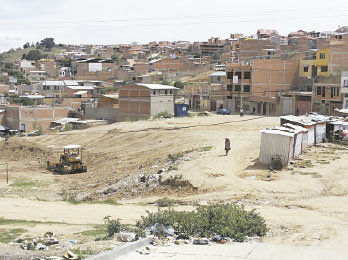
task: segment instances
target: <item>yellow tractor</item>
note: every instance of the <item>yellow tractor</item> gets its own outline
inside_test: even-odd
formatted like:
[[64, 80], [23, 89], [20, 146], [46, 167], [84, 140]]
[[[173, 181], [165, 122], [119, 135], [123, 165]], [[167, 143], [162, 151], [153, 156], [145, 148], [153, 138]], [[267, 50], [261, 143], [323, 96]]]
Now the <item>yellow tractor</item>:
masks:
[[79, 173], [86, 172], [87, 170], [87, 166], [83, 165], [82, 158], [82, 150], [81, 146], [77, 145], [67, 145], [69, 146], [64, 146], [64, 153], [60, 155], [60, 160], [55, 162], [47, 161], [47, 170], [49, 170], [56, 173], [62, 174]]

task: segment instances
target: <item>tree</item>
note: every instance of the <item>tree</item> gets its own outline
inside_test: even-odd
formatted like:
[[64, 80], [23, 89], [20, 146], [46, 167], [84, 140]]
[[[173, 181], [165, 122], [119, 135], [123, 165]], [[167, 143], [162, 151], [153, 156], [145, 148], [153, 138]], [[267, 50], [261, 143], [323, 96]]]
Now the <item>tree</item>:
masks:
[[48, 49], [50, 49], [54, 47], [55, 45], [54, 38], [46, 38], [42, 40], [41, 39], [40, 45], [45, 48]]
[[59, 65], [62, 67], [71, 67], [71, 60], [69, 59], [63, 59], [59, 61]]
[[42, 55], [40, 51], [38, 50], [31, 50], [27, 53], [26, 58], [26, 59], [31, 60], [37, 60], [41, 59]]
[[30, 43], [28, 42], [23, 45], [23, 49], [26, 49], [30, 47]]
[[182, 89], [184, 89], [184, 85], [185, 86], [183, 82], [179, 81], [177, 81], [174, 83], [174, 87]]

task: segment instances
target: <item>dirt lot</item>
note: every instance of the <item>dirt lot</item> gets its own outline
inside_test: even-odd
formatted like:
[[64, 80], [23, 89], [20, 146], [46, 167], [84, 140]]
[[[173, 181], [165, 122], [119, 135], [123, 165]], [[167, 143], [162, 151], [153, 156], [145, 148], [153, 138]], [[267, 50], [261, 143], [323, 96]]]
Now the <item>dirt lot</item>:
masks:
[[[241, 203], [249, 209], [256, 208], [265, 218], [270, 229], [268, 236], [263, 239], [264, 242], [306, 246], [322, 246], [334, 249], [348, 249], [348, 205], [347, 201], [348, 185], [346, 172], [348, 152], [345, 146], [326, 144], [313, 147], [296, 162], [292, 169], [279, 172], [270, 172], [266, 169], [261, 169], [257, 163], [260, 140], [260, 130], [273, 125], [279, 125], [279, 117], [258, 117], [220, 116], [212, 115], [205, 117], [199, 117], [168, 119], [120, 123], [58, 134], [37, 137], [0, 139], [0, 208], [0, 218], [21, 220], [10, 226], [0, 225], [0, 229], [24, 228], [21, 236], [39, 236], [49, 230], [59, 234], [62, 240], [76, 239], [81, 245], [88, 246], [97, 252], [111, 246], [106, 243], [93, 244], [94, 236], [81, 236], [80, 231], [93, 229], [95, 225], [103, 223], [103, 217], [109, 215], [115, 218], [120, 218], [125, 223], [133, 223], [147, 210], [154, 211], [158, 209], [154, 203], [158, 198], [167, 196], [177, 200], [179, 209], [190, 209], [194, 203], [229, 202]], [[63, 146], [68, 144], [80, 144], [84, 150], [84, 157], [89, 168], [87, 173], [71, 175], [55, 175], [45, 170], [45, 160], [58, 159]], [[0, 244], [0, 252], [22, 254], [27, 254], [16, 245]], [[224, 137], [230, 137], [232, 149], [228, 156], [224, 156]], [[122, 205], [111, 205], [89, 202], [111, 198]], [[65, 193], [85, 203], [74, 204], [63, 201]], [[168, 177], [181, 175], [182, 179], [180, 183], [162, 182]], [[5, 166], [8, 162], [10, 184], [6, 184]], [[33, 226], [26, 221], [42, 221]], [[45, 253], [53, 255], [54, 250]]]

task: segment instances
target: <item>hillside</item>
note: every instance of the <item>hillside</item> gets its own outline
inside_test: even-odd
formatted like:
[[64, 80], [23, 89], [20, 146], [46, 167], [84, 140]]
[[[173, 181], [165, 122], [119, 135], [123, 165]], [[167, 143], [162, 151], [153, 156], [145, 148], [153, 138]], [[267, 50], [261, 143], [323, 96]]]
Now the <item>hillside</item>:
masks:
[[[34, 47], [30, 47], [26, 49], [21, 49], [15, 50], [11, 52], [5, 52], [1, 54], [0, 54], [2, 58], [2, 61], [8, 63], [12, 63], [16, 61], [17, 60], [22, 59], [22, 57], [24, 53], [26, 54], [31, 50], [36, 50], [36, 48]], [[48, 55], [49, 58], [54, 58], [57, 54], [61, 54], [66, 51], [66, 48], [64, 47], [58, 47], [58, 46], [53, 48], [48, 51], [41, 49], [40, 50], [42, 54], [47, 55]]]

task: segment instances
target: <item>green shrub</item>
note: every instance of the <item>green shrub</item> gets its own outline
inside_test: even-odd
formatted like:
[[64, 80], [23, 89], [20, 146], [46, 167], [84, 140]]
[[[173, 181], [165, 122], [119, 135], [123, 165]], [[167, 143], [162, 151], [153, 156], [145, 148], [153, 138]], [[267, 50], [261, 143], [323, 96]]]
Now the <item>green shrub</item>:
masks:
[[158, 200], [157, 199], [157, 203], [158, 207], [170, 207], [174, 206], [175, 202], [175, 201], [166, 197], [164, 198], [162, 198]]
[[158, 223], [166, 226], [170, 225], [174, 228], [176, 232], [193, 236], [210, 237], [217, 234], [228, 237], [238, 241], [244, 241], [247, 236], [265, 236], [268, 229], [263, 218], [253, 210], [251, 211], [247, 211], [242, 207], [235, 204], [217, 204], [219, 205], [197, 206], [196, 210], [190, 212], [180, 211], [176, 211], [172, 209], [164, 210], [160, 210], [155, 213], [147, 212], [148, 216], [142, 216], [141, 220], [137, 222], [136, 226], [141, 230], [143, 230], [147, 227]]
[[162, 112], [157, 114], [154, 118], [163, 118], [161, 117], [166, 118], [172, 118], [173, 116], [173, 115], [169, 113], [166, 111], [167, 112]]
[[112, 237], [115, 233], [118, 233], [125, 228], [124, 227], [120, 222], [119, 219], [117, 219], [115, 220], [110, 218], [110, 216], [108, 216], [104, 218], [104, 221], [106, 226], [106, 230], [108, 237]]

